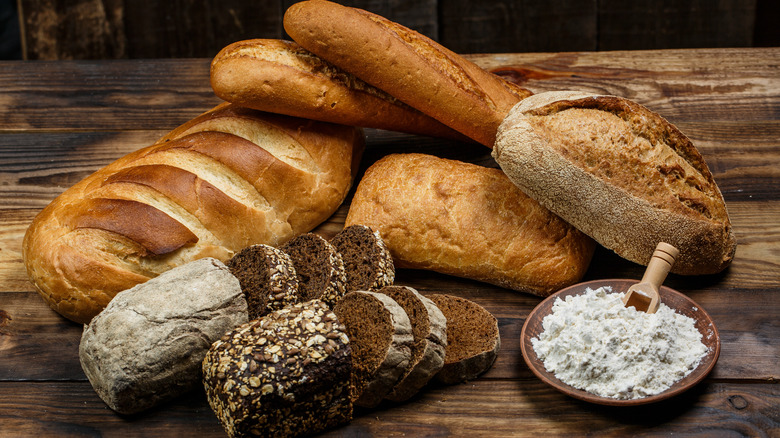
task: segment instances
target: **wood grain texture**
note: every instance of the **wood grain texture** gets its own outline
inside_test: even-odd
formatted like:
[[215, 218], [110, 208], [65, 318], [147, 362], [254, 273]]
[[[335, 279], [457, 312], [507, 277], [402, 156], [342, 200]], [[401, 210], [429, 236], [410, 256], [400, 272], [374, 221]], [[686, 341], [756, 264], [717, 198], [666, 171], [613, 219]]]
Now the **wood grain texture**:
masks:
[[[329, 432], [326, 436], [385, 436], [392, 434], [447, 436], [606, 435], [777, 436], [780, 431], [780, 372], [778, 368], [780, 323], [780, 191], [780, 48], [472, 55], [470, 59], [487, 68], [499, 70], [537, 92], [569, 88], [628, 96], [667, 117], [692, 139], [704, 157], [723, 192], [739, 244], [733, 265], [719, 275], [695, 277], [670, 275], [665, 284], [688, 295], [708, 311], [718, 327], [722, 343], [721, 357], [710, 376], [695, 389], [662, 403], [625, 410], [592, 405], [569, 398], [539, 382], [523, 362], [519, 334], [526, 317], [542, 299], [477, 282], [423, 271], [399, 270], [396, 283], [413, 286], [424, 294], [450, 293], [477, 301], [497, 317], [503, 345], [493, 369], [477, 380], [452, 387], [432, 386], [406, 404], [384, 404], [374, 410], [360, 410], [351, 425]], [[21, 238], [34, 215], [67, 187], [122, 155], [152, 143], [167, 131], [218, 103], [207, 84], [209, 59], [128, 61], [0, 62], [0, 220], [0, 394], [12, 394], [0, 398], [0, 427], [17, 435], [225, 436], [199, 390], [148, 413], [129, 417], [116, 415], [97, 398], [82, 371], [76, 354], [82, 328], [62, 318], [43, 303], [26, 278], [21, 258]], [[367, 147], [357, 177], [373, 162], [390, 153], [419, 152], [496, 167], [487, 148], [452, 141], [367, 129]], [[584, 280], [617, 277], [640, 279], [644, 269], [599, 246]], [[350, 193], [344, 206], [314, 231], [330, 238], [341, 229], [349, 207]]]

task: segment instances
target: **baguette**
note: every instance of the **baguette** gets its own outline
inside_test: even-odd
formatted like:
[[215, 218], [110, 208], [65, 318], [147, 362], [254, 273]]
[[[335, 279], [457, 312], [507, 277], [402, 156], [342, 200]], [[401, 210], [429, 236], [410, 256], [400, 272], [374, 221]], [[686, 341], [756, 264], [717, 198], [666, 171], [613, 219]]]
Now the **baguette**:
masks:
[[586, 271], [596, 245], [592, 240], [521, 192], [500, 170], [421, 154], [396, 154], [386, 156], [367, 169], [355, 192], [346, 220], [346, 225], [363, 224], [379, 232], [391, 252], [397, 267], [428, 269], [447, 274], [483, 281], [516, 290], [544, 296], [579, 281]]
[[295, 41], [307, 50], [445, 124], [491, 148], [498, 126], [514, 104], [531, 94], [528, 90], [508, 83], [419, 33], [370, 12], [322, 0], [299, 2], [288, 8], [284, 16], [284, 29]]
[[236, 42], [225, 47], [216, 55], [211, 65], [211, 85], [216, 95], [224, 100], [254, 109], [340, 124], [396, 131], [466, 141], [473, 141], [467, 137], [374, 87], [328, 63], [291, 41], [267, 39], [254, 39]]
[[718, 273], [731, 263], [736, 249], [736, 242], [722, 195], [702, 157], [688, 138], [666, 120], [639, 104], [613, 96], [597, 96], [574, 92], [550, 92], [536, 95], [521, 102], [512, 110], [500, 128], [493, 155], [503, 170], [520, 189], [607, 248], [627, 259], [643, 265], [647, 264], [658, 242], [667, 242], [681, 251], [672, 269], [674, 273], [692, 275]]
[[331, 215], [343, 201], [355, 175], [364, 140], [361, 129], [270, 114], [226, 104], [221, 105], [174, 130], [156, 143], [119, 159], [68, 189], [36, 216], [23, 238], [23, 257], [30, 280], [52, 308], [73, 321], [85, 323], [100, 311], [115, 294], [189, 261], [209, 256], [225, 261], [242, 248], [259, 243], [276, 246], [315, 227]]

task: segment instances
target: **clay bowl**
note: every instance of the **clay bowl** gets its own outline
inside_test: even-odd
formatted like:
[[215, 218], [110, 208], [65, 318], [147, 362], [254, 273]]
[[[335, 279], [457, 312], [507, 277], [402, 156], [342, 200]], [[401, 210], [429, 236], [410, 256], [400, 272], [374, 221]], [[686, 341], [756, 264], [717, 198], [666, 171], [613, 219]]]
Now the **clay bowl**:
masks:
[[567, 296], [582, 294], [588, 288], [595, 289], [605, 286], [611, 286], [613, 293], [624, 292], [638, 280], [622, 279], [607, 279], [586, 282], [571, 286], [555, 293], [544, 300], [533, 310], [526, 320], [521, 333], [521, 349], [525, 361], [533, 373], [543, 381], [564, 394], [591, 403], [614, 406], [633, 406], [652, 403], [667, 399], [686, 391], [697, 384], [707, 376], [713, 368], [719, 356], [720, 350], [720, 338], [713, 321], [703, 308], [683, 294], [665, 286], [660, 286], [660, 301], [679, 313], [694, 319], [696, 327], [703, 336], [702, 341], [708, 348], [708, 352], [695, 370], [662, 393], [638, 399], [622, 400], [599, 396], [573, 387], [562, 382], [546, 370], [541, 360], [537, 357], [530, 340], [536, 338], [543, 330], [542, 321], [551, 311], [552, 305], [557, 298], [563, 299]]

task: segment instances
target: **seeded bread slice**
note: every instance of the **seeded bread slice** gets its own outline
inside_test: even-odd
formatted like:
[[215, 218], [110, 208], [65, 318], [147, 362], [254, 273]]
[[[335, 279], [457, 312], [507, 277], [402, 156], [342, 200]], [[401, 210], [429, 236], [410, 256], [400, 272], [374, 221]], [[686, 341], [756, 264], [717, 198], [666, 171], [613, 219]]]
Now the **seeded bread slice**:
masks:
[[447, 321], [447, 345], [444, 365], [434, 379], [446, 384], [454, 384], [473, 379], [485, 372], [493, 365], [500, 347], [500, 338], [497, 319], [483, 307], [472, 301], [459, 297], [442, 294], [436, 294], [428, 296], [443, 313]]
[[378, 291], [391, 297], [405, 310], [411, 322], [414, 340], [411, 363], [406, 373], [386, 398], [389, 400], [399, 402], [407, 400], [416, 394], [435, 375], [440, 371], [444, 364], [447, 341], [447, 324], [446, 319], [440, 309], [429, 299], [411, 287], [403, 286], [387, 286]]
[[342, 300], [335, 306], [334, 311], [338, 318], [346, 327], [346, 331], [349, 337], [353, 354], [352, 397], [354, 404], [365, 407], [375, 407], [394, 387], [410, 365], [412, 346], [414, 342], [411, 323], [403, 308], [387, 295], [368, 291], [354, 291], [346, 294]]
[[294, 436], [315, 434], [351, 420], [353, 409], [350, 390], [351, 362], [350, 344], [343, 327], [328, 306], [318, 299], [292, 305], [240, 326], [229, 332], [211, 346], [202, 364], [203, 380], [208, 402], [230, 437], [258, 436]]
[[338, 251], [325, 238], [313, 233], [307, 233], [298, 236], [289, 241], [280, 248], [290, 256], [294, 264], [299, 283], [298, 290], [298, 297], [301, 302], [317, 298], [322, 300], [332, 308], [345, 294], [346, 275], [342, 258]]
[[257, 244], [245, 248], [233, 256], [226, 264], [234, 276], [238, 278], [242, 290], [247, 300], [250, 320], [256, 319], [272, 311], [280, 309], [297, 301], [298, 293], [298, 278], [292, 260], [288, 254], [272, 246], [261, 244]]
[[357, 290], [368, 290], [375, 291], [394, 283], [395, 271], [392, 257], [389, 250], [378, 232], [365, 225], [356, 224], [347, 227], [333, 237], [331, 241], [343, 258], [347, 277], [346, 288], [347, 292]]

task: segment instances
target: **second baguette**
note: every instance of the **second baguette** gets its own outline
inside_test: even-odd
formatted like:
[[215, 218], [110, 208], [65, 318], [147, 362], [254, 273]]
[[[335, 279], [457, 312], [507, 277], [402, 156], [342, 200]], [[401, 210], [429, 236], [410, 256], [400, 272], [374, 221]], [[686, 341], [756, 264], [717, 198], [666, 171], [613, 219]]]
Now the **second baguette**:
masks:
[[524, 194], [499, 170], [422, 154], [397, 154], [384, 157], [369, 168], [357, 187], [345, 224], [364, 224], [381, 233], [398, 267], [426, 269], [482, 281], [517, 290], [544, 296], [580, 280], [589, 265], [595, 246], [592, 240]]

